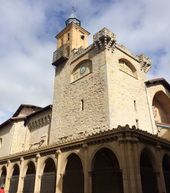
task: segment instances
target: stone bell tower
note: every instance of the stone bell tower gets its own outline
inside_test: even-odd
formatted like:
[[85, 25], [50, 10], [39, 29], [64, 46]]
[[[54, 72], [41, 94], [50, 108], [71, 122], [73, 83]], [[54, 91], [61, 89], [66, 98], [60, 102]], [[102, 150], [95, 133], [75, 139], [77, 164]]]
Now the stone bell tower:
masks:
[[86, 48], [88, 45], [88, 36], [90, 33], [83, 28], [81, 26], [81, 22], [76, 16], [74, 13], [72, 13], [69, 18], [65, 21], [66, 27], [60, 32], [56, 35], [57, 43], [57, 48], [56, 52], [54, 52], [53, 64], [55, 65], [58, 63], [60, 63], [65, 60], [68, 59], [72, 50], [80, 48]]
[[101, 132], [115, 128], [119, 125], [123, 126], [127, 124], [131, 126], [136, 125], [136, 127], [148, 131], [152, 133], [150, 109], [148, 107], [148, 101], [145, 84], [147, 71], [150, 69], [151, 64], [149, 58], [142, 56], [136, 56], [123, 46], [119, 45], [116, 41], [116, 35], [106, 28], [104, 28], [93, 35], [93, 42], [89, 47], [87, 44], [87, 38], [89, 34], [86, 30], [81, 27], [81, 22], [72, 14], [66, 21], [66, 26], [57, 36], [57, 49], [54, 53], [53, 58], [53, 64], [55, 67], [54, 94], [51, 130], [51, 134], [50, 138], [52, 143], [57, 141], [58, 138], [66, 140], [81, 138], [82, 135], [87, 136], [85, 134]]

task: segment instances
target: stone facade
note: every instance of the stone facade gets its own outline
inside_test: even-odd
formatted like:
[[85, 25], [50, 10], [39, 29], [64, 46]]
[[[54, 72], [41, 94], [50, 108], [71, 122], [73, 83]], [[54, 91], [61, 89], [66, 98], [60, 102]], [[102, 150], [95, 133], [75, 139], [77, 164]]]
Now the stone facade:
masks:
[[[1, 156], [5, 156], [10, 154], [14, 154], [20, 152], [34, 148], [34, 149], [41, 146], [47, 145], [49, 142], [49, 137], [51, 118], [51, 107], [50, 105], [46, 107], [41, 109], [37, 107], [38, 111], [31, 110], [33, 106], [27, 105], [22, 105], [23, 107], [21, 110], [19, 106], [19, 113], [15, 113], [14, 116], [2, 124], [1, 125], [0, 133], [1, 139], [1, 143], [0, 154]], [[25, 112], [24, 114], [22, 113]]]
[[[21, 105], [11, 118], [0, 125], [0, 184], [4, 184], [6, 193], [70, 193], [74, 192], [79, 193], [103, 193], [107, 192], [126, 193], [170, 193], [169, 178], [170, 180], [170, 135], [169, 131], [170, 125], [170, 86], [168, 82], [162, 78], [146, 81], [146, 74], [151, 66], [151, 62], [149, 58], [143, 55], [137, 56], [133, 54], [125, 47], [117, 43], [115, 34], [105, 28], [98, 32], [93, 37], [93, 44], [87, 47], [87, 37], [89, 33], [81, 27], [80, 21], [75, 18], [70, 17], [66, 27], [56, 36], [58, 41], [57, 49], [54, 53], [53, 62], [55, 68], [54, 93], [53, 106], [49, 106], [42, 108], [31, 105]], [[69, 55], [66, 48], [61, 44], [69, 44]]]

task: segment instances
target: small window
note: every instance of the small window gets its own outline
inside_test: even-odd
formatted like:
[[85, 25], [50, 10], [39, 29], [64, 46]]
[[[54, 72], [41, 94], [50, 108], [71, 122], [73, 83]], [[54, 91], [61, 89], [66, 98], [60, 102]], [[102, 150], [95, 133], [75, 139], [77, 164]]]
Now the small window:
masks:
[[61, 46], [63, 46], [63, 38], [61, 38]]
[[0, 138], [0, 149], [2, 146], [2, 138]]
[[85, 38], [85, 37], [86, 36], [82, 35], [80, 36], [83, 41]]
[[68, 33], [68, 42], [70, 39], [70, 33]]
[[134, 110], [137, 111], [136, 100], [134, 100]]
[[82, 98], [81, 103], [81, 111], [85, 110], [84, 109], [84, 100]]
[[136, 128], [139, 128], [139, 121], [140, 120], [136, 119]]

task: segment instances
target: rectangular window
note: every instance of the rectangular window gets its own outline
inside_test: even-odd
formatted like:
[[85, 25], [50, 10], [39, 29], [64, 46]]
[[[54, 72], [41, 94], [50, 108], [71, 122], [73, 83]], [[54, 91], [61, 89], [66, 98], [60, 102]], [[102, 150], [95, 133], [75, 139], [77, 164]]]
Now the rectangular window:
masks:
[[81, 111], [85, 110], [84, 109], [84, 100], [82, 98], [81, 103]]
[[137, 111], [136, 100], [134, 100], [134, 110]]
[[136, 119], [136, 127], [138, 130], [139, 126], [139, 121], [140, 120]]
[[0, 149], [2, 146], [2, 138], [0, 138]]

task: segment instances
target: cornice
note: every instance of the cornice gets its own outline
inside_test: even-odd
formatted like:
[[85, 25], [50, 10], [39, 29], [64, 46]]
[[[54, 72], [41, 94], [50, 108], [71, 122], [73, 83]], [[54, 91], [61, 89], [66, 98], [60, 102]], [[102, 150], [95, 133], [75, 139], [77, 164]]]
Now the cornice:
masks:
[[41, 154], [50, 152], [54, 152], [57, 150], [65, 151], [70, 149], [81, 148], [85, 144], [89, 145], [88, 146], [96, 144], [100, 144], [105, 142], [109, 142], [116, 141], [119, 143], [128, 143], [126, 142], [135, 143], [142, 143], [151, 144], [155, 146], [156, 147], [158, 146], [166, 149], [170, 149], [170, 141], [161, 138], [155, 135], [153, 135], [145, 131], [138, 129], [134, 126], [131, 128], [127, 125], [123, 127], [119, 125], [117, 129], [111, 129], [88, 134], [87, 133], [83, 133], [77, 137], [70, 137], [61, 139], [57, 142], [49, 145], [34, 149], [21, 152], [11, 155], [3, 157], [0, 158], [0, 162], [3, 162], [9, 160], [15, 160], [20, 158], [21, 157], [36, 156], [37, 153]]

